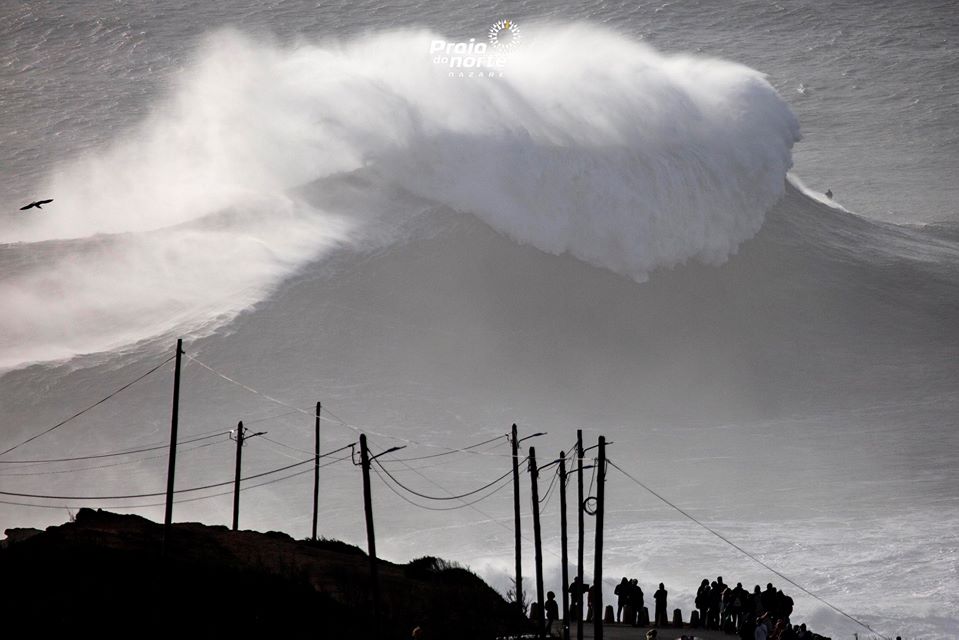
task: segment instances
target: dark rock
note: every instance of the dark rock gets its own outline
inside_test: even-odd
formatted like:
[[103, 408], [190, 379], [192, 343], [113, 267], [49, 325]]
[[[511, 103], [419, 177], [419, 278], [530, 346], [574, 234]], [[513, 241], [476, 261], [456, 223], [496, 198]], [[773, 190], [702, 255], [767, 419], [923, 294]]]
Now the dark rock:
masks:
[[298, 542], [284, 534], [270, 535], [249, 531], [234, 532], [196, 523], [178, 523], [172, 526], [163, 557], [163, 526], [137, 516], [82, 509], [74, 521], [36, 533], [0, 548], [0, 600], [3, 604], [5, 635], [47, 637], [75, 635], [78, 630], [93, 624], [98, 638], [205, 636], [209, 637], [358, 638], [406, 639], [415, 626], [423, 627], [428, 637], [486, 638], [529, 631], [528, 622], [496, 592], [468, 570], [435, 558], [406, 565], [379, 562], [382, 609], [382, 634], [373, 634], [370, 614], [368, 557], [355, 547], [338, 541]]

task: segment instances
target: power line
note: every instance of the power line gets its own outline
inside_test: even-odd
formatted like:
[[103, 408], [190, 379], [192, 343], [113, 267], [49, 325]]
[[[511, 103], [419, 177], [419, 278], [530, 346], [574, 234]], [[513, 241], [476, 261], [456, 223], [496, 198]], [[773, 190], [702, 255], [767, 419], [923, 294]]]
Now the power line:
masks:
[[782, 573], [773, 568], [751, 553], [685, 511], [624, 470], [611, 460], [607, 459], [608, 463], [634, 482], [664, 503], [724, 542], [737, 550], [747, 557], [811, 597], [822, 603], [848, 619], [877, 635], [884, 640], [889, 640], [889, 638], [875, 630], [867, 624], [856, 618], [807, 589]]
[[[279, 482], [312, 472], [312, 468], [255, 484], [241, 487], [241, 492]], [[18, 502], [14, 501], [0, 500], [0, 504], [51, 509], [63, 509], [67, 510], [77, 508], [70, 505], [54, 505]], [[133, 505], [109, 505], [101, 508], [114, 509], [132, 509], [165, 506], [165, 501]], [[198, 501], [232, 494], [233, 490], [229, 490], [204, 496], [174, 500], [176, 504]], [[319, 466], [322, 468], [350, 459], [349, 455], [329, 461]]]
[[[84, 467], [47, 471], [18, 472], [12, 473], [0, 473], [0, 477], [32, 476], [43, 475], [54, 475], [117, 467], [138, 463], [150, 460], [163, 459], [167, 457], [166, 454], [149, 456], [113, 463]], [[211, 446], [225, 443], [227, 440], [222, 441], [206, 443], [193, 447], [182, 449], [180, 453], [186, 453]]]
[[384, 478], [379, 469], [373, 468], [374, 471], [384, 484], [396, 495], [406, 502], [419, 508], [432, 511], [451, 511], [473, 506], [478, 503], [491, 497], [512, 483], [506, 482], [489, 493], [474, 500], [459, 505], [447, 507], [434, 507], [420, 504], [410, 499], [402, 494], [389, 482]]
[[[109, 496], [57, 496], [0, 491], [0, 495], [19, 497], [43, 499], [78, 500], [92, 500], [96, 501], [103, 500], [126, 499], [165, 496], [166, 492]], [[282, 467], [241, 478], [241, 482], [281, 472], [307, 463], [314, 462], [314, 457]], [[185, 489], [174, 490], [174, 494], [194, 492], [233, 484], [235, 480]], [[320, 458], [329, 456], [354, 446], [353, 442], [336, 450], [323, 454]]]
[[313, 454], [315, 452], [295, 447], [275, 440], [268, 437], [264, 435], [260, 437], [264, 440], [274, 444], [299, 453], [309, 454]]
[[374, 462], [399, 486], [408, 492], [421, 498], [438, 501], [457, 500], [474, 495], [494, 485], [508, 476], [512, 474], [511, 470], [492, 481], [472, 491], [458, 495], [444, 496], [433, 496], [421, 493], [408, 487], [403, 484], [388, 471], [379, 461], [374, 459]]
[[591, 496], [595, 478], [597, 464], [594, 458], [593, 462], [591, 476], [589, 485], [588, 489], [585, 494], [586, 498]]
[[[508, 518], [495, 518], [481, 509], [474, 502], [465, 505], [486, 518], [488, 522], [492, 522], [504, 529], [512, 534], [514, 530], [511, 526], [505, 524], [504, 520], [512, 520], [512, 517]], [[403, 462], [403, 464], [406, 468], [438, 488], [449, 493], [447, 489], [438, 483], [421, 473], [415, 468]], [[526, 536], [521, 533], [521, 538], [529, 544], [533, 542]], [[560, 555], [548, 548], [549, 553], [560, 560]]]
[[[96, 501], [103, 500], [126, 499], [166, 496], [166, 491], [150, 493], [106, 496], [68, 496], [35, 494], [0, 491], [0, 495], [29, 498], [71, 500], [91, 500]], [[241, 478], [241, 481], [253, 479], [287, 470], [294, 467], [313, 462], [313, 458], [291, 464], [265, 472]], [[217, 483], [192, 488], [175, 490], [175, 494], [199, 491], [234, 484], [235, 480], [231, 480]]]
[[[321, 459], [345, 450], [345, 449], [350, 448], [352, 457], [352, 451], [355, 447], [356, 443], [351, 443], [335, 450], [323, 454], [317, 457]], [[297, 449], [283, 443], [261, 436], [265, 440], [271, 443], [297, 451], [313, 454], [315, 452], [310, 452]], [[291, 455], [272, 447], [271, 448], [277, 453], [291, 459], [296, 459]]]
[[5, 455], [18, 448], [59, 428], [110, 399], [150, 375], [175, 358], [174, 354], [145, 373], [101, 399], [51, 427], [1, 452], [0, 456]]
[[[393, 472], [400, 472], [429, 469], [447, 466], [454, 460], [447, 459], [429, 464], [421, 464], [414, 467], [406, 464], [405, 462], [400, 462], [407, 468], [393, 468]], [[391, 460], [383, 460], [384, 465], [385, 464], [393, 461]]]
[[298, 410], [291, 410], [279, 414], [257, 418], [246, 420], [248, 419], [244, 419], [245, 424], [252, 424], [272, 420], [283, 417], [299, 413], [301, 412]]
[[[362, 428], [348, 422], [331, 411], [324, 407], [324, 412], [329, 416], [333, 418], [333, 421], [358, 433], [362, 430], [369, 434], [376, 436], [404, 442], [408, 445], [430, 447], [443, 450], [449, 453], [469, 453], [475, 455], [479, 455], [502, 458], [511, 458], [512, 454], [499, 454], [488, 451], [473, 451], [468, 448], [444, 446], [428, 442], [423, 442], [402, 437], [383, 433], [366, 427]], [[405, 459], [395, 459], [399, 463]], [[313, 414], [303, 411], [309, 415]]]
[[[0, 464], [38, 464], [68, 462], [113, 457], [138, 453], [148, 452], [168, 448], [170, 443], [154, 445], [143, 448], [83, 456], [60, 458], [25, 460], [0, 461]], [[219, 430], [215, 433], [182, 441], [177, 444], [188, 444], [215, 437], [225, 434], [226, 431]]]
[[[293, 448], [273, 440], [266, 440], [265, 444], [267, 448], [279, 455], [292, 460], [298, 460], [302, 458], [303, 453], [311, 453], [302, 450], [294, 449]], [[264, 439], [265, 439], [265, 436], [259, 436]], [[277, 444], [281, 446], [274, 446]]]
[[549, 485], [544, 495], [539, 501], [540, 505], [542, 505], [541, 509], [545, 509], [548, 503], [552, 491], [557, 479], [559, 475], [559, 471], [558, 467], [555, 469]]
[[[291, 450], [308, 454], [313, 454], [315, 452], [297, 448], [292, 446], [272, 439], [265, 436], [261, 436], [262, 439]], [[324, 458], [349, 448], [353, 447], [357, 444], [354, 442], [334, 450], [321, 454], [318, 458]]]
[[[277, 478], [272, 479], [255, 484], [246, 486], [241, 486], [240, 492], [281, 482], [296, 477], [313, 472], [312, 467], [304, 470], [299, 471]], [[227, 495], [232, 495], [233, 490], [228, 490], [204, 496], [175, 500], [176, 503], [183, 503], [197, 501]], [[320, 465], [320, 469], [343, 461], [350, 459], [349, 455], [326, 462]], [[166, 502], [159, 502], [146, 505], [131, 505], [116, 507], [119, 508], [136, 508], [148, 506], [164, 506]]]
[[[477, 452], [462, 448], [448, 447], [431, 443], [413, 440], [376, 431], [367, 427], [361, 428], [345, 420], [325, 407], [323, 407], [324, 414], [330, 417], [332, 421], [357, 433], [364, 431], [369, 434], [403, 442], [412, 445], [437, 448], [446, 450], [450, 452], [466, 452], [478, 455], [485, 455], [499, 457], [511, 457], [511, 454], [496, 454], [488, 452]], [[313, 410], [308, 410], [297, 407], [247, 385], [219, 371], [213, 367], [204, 363], [193, 356], [184, 353], [185, 357], [211, 373], [226, 381], [266, 400], [307, 416], [311, 418], [315, 417]]]
[[454, 454], [464, 452], [472, 452], [470, 450], [496, 441], [502, 438], [508, 438], [508, 434], [502, 434], [500, 435], [482, 442], [467, 446], [459, 449], [421, 456], [402, 458], [394, 458], [387, 461], [388, 462], [403, 462], [430, 459]]

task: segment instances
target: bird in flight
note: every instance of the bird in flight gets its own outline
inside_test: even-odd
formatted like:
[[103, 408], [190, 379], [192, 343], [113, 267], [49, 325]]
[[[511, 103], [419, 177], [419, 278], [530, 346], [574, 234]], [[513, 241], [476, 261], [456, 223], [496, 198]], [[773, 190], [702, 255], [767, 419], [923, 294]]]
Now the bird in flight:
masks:
[[53, 201], [53, 199], [49, 199], [45, 200], [35, 201], [27, 205], [20, 208], [21, 211], [30, 209], [34, 207], [41, 209], [43, 204], [47, 204]]

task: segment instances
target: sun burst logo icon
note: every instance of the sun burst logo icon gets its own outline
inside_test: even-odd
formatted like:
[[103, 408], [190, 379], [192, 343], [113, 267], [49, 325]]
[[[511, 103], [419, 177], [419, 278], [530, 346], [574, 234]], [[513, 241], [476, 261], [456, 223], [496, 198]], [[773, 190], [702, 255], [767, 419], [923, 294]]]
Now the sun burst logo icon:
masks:
[[505, 19], [497, 22], [490, 27], [488, 33], [489, 40], [492, 47], [497, 50], [505, 52], [511, 51], [518, 46], [520, 39], [520, 30], [518, 25], [511, 20]]

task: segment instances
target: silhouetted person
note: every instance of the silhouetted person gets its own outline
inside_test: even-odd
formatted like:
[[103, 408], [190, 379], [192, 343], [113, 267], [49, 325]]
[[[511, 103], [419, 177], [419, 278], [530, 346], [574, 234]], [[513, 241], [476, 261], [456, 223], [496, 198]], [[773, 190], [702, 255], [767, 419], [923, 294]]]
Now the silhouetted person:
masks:
[[34, 201], [27, 205], [20, 208], [21, 211], [26, 210], [33, 208], [42, 209], [41, 205], [50, 203], [54, 199], [45, 199], [47, 200]]
[[830, 190], [832, 189], [827, 189], [825, 193], [826, 197], [830, 199], [834, 198], [833, 197], [833, 192]]
[[659, 588], [654, 595], [654, 599], [656, 603], [655, 607], [654, 626], [668, 626], [667, 601], [667, 591], [666, 591], [663, 583], [659, 583]]
[[583, 596], [588, 590], [588, 585], [583, 584], [581, 576], [576, 576], [573, 582], [569, 585], [568, 590], [571, 599], [570, 612], [571, 619], [576, 620], [582, 620], [582, 604]]
[[551, 636], [553, 623], [559, 619], [559, 614], [558, 605], [555, 598], [555, 594], [552, 590], [547, 593], [547, 599], [544, 606], [546, 615], [545, 629], [547, 636]]
[[767, 583], [767, 587], [762, 593], [761, 600], [764, 612], [772, 614], [774, 612], [777, 598], [776, 595], [776, 590], [771, 583]]
[[725, 618], [724, 611], [724, 598], [727, 587], [723, 581], [722, 576], [718, 576], [713, 591], [713, 598], [716, 609], [716, 629], [723, 629], [723, 622]]
[[707, 614], [709, 607], [710, 588], [708, 579], [703, 579], [697, 591], [695, 602], [695, 607], [699, 610], [700, 624], [705, 628], [707, 628]]
[[622, 622], [622, 613], [627, 604], [629, 587], [629, 580], [623, 576], [621, 582], [614, 588], [614, 593], [617, 597], [617, 603], [616, 622]]
[[748, 594], [741, 583], [737, 583], [736, 587], [731, 591], [730, 616], [736, 630], [740, 628], [745, 611], [748, 598]]
[[713, 581], [708, 592], [709, 596], [708, 628], [713, 629], [718, 629], [720, 620], [719, 616], [720, 612], [721, 598], [722, 597], [720, 587], [717, 581]]
[[757, 620], [765, 611], [762, 602], [762, 592], [759, 585], [755, 585], [753, 594], [751, 596], [750, 601], [750, 605], [753, 613]]
[[792, 598], [784, 593], [780, 591], [781, 598], [782, 602], [782, 617], [788, 621], [792, 614], [794, 607], [794, 602]]
[[720, 628], [724, 631], [728, 633], [731, 627], [731, 615], [732, 593], [732, 589], [727, 585], [721, 596], [721, 621]]
[[644, 604], [644, 593], [638, 584], [638, 580], [632, 579], [630, 583], [627, 608], [630, 612], [629, 620], [625, 621], [633, 626], [638, 626], [641, 618]]

